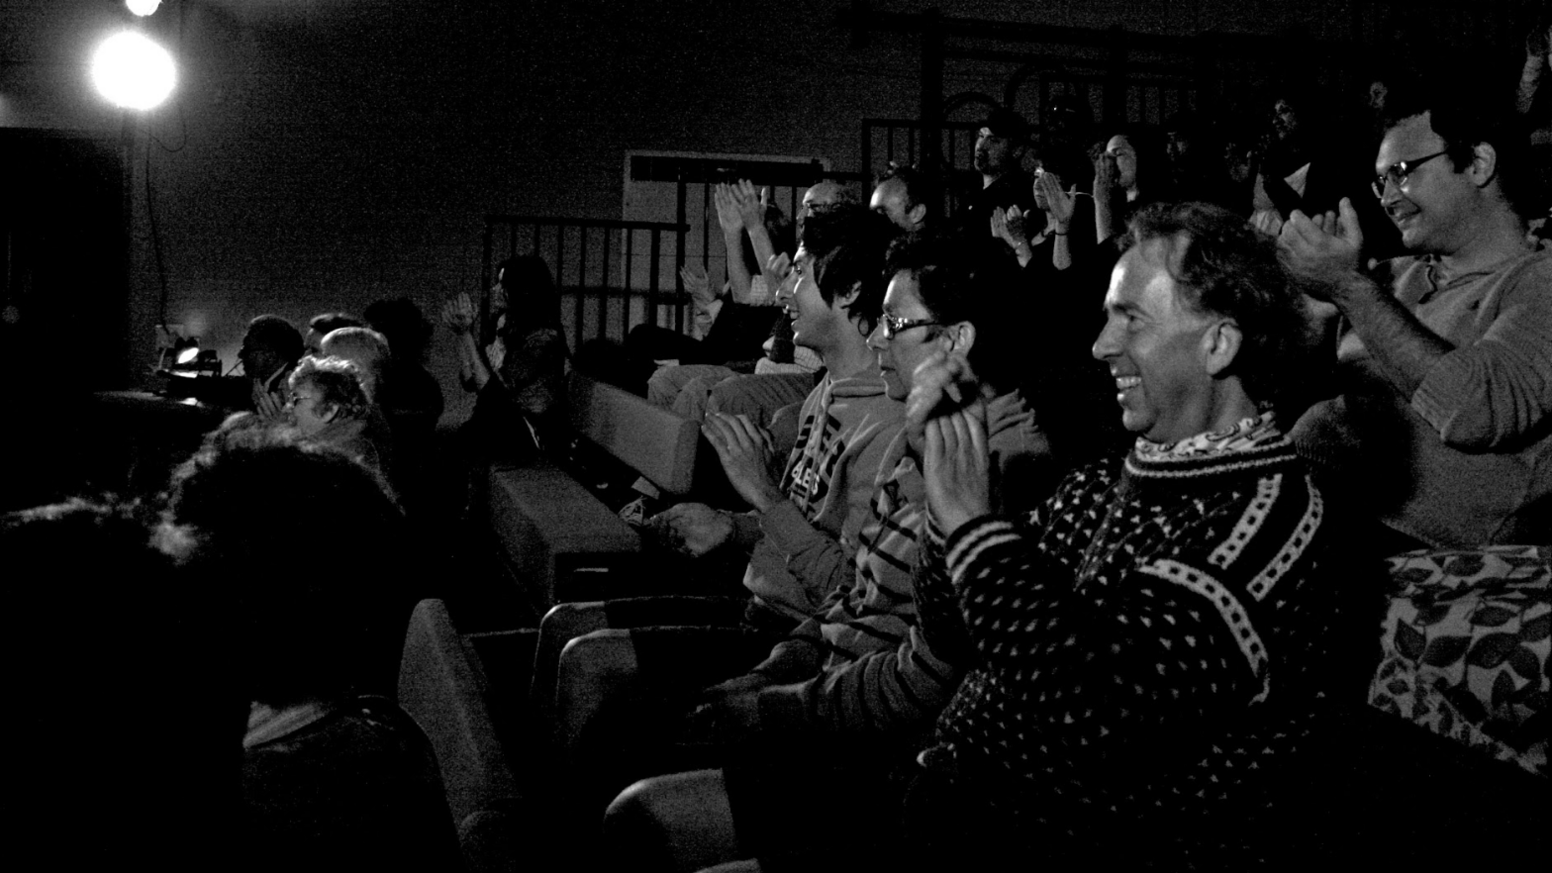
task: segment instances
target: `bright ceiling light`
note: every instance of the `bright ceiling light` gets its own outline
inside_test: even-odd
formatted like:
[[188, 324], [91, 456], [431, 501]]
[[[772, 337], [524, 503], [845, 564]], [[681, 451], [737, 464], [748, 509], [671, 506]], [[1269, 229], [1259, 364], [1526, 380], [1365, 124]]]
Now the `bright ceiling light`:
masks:
[[144, 17], [153, 14], [159, 7], [161, 0], [126, 0], [126, 5], [133, 14]]
[[172, 57], [165, 49], [137, 31], [124, 31], [107, 38], [97, 49], [92, 60], [91, 74], [95, 85], [103, 96], [120, 107], [143, 110], [153, 108], [163, 102], [171, 92], [177, 78]]

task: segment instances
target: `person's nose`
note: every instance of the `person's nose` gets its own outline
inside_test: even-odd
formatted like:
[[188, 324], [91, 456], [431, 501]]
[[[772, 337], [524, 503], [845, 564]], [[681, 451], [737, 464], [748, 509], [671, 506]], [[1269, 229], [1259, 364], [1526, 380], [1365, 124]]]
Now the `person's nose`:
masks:
[[1091, 353], [1095, 359], [1103, 361], [1119, 354], [1120, 347], [1118, 322], [1108, 319], [1092, 346]]
[[878, 324], [868, 336], [866, 342], [867, 347], [876, 351], [882, 351], [888, 346], [888, 339], [885, 334], [885, 328], [884, 324], [881, 320]]

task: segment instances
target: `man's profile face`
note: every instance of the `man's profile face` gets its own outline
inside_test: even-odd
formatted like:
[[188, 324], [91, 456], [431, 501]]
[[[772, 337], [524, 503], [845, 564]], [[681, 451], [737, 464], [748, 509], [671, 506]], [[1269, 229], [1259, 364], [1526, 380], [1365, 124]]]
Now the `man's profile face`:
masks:
[[896, 226], [904, 230], [913, 230], [911, 219], [908, 214], [909, 210], [905, 183], [898, 179], [891, 178], [884, 181], [874, 190], [869, 204], [872, 211], [886, 217]]
[[822, 351], [836, 330], [836, 313], [833, 307], [824, 301], [815, 277], [813, 257], [800, 245], [793, 259], [792, 282], [783, 284], [778, 291], [777, 299], [791, 317], [795, 344]]
[[243, 365], [245, 374], [250, 378], [261, 379], [266, 378], [283, 364], [277, 360], [278, 356], [273, 351], [255, 339], [251, 332], [245, 335], [237, 357]]
[[985, 175], [999, 175], [1011, 169], [1014, 161], [1015, 145], [1011, 138], [993, 134], [990, 128], [983, 127], [979, 131], [975, 146], [974, 157], [974, 168]]
[[1418, 164], [1418, 159], [1444, 151], [1445, 141], [1432, 129], [1429, 115], [1425, 113], [1405, 120], [1385, 133], [1374, 165], [1376, 176], [1382, 175], [1403, 160], [1413, 165], [1402, 185], [1387, 181], [1381, 196], [1381, 206], [1400, 232], [1403, 245], [1409, 251], [1426, 254], [1451, 254], [1470, 221], [1471, 204], [1477, 188], [1463, 171], [1457, 171], [1450, 157], [1442, 155]]
[[1092, 350], [1094, 357], [1106, 363], [1114, 380], [1124, 428], [1157, 443], [1173, 443], [1203, 432], [1212, 426], [1212, 378], [1205, 367], [1204, 334], [1213, 319], [1188, 309], [1165, 265], [1170, 250], [1163, 240], [1150, 240], [1130, 249], [1117, 263], [1104, 303], [1107, 321]]

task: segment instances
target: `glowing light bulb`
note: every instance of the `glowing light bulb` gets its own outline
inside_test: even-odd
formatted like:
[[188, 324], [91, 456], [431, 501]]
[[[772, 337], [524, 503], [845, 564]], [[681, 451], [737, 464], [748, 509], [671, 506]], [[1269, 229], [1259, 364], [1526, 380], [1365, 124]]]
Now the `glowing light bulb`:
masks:
[[126, 0], [126, 5], [133, 14], [143, 17], [153, 14], [159, 7], [161, 0]]
[[163, 102], [171, 92], [176, 80], [176, 71], [172, 57], [165, 49], [139, 32], [125, 31], [109, 37], [100, 44], [93, 57], [91, 73], [95, 85], [103, 96], [120, 107], [141, 110], [153, 108]]

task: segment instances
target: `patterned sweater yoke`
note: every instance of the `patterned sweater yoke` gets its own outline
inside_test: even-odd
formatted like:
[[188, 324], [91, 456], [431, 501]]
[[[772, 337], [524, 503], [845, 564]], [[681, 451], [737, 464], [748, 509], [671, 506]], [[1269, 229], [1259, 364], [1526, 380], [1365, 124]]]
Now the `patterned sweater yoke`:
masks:
[[[946, 564], [975, 652], [975, 664], [938, 722], [939, 753], [1009, 789], [1018, 804], [1067, 820], [1070, 834], [1084, 827], [1072, 821], [1167, 807], [1177, 816], [1194, 803], [1242, 804], [1237, 758], [1286, 751], [1298, 732], [1279, 727], [1263, 735], [1258, 726], [1285, 724], [1285, 714], [1308, 709], [1320, 694], [1317, 663], [1335, 612], [1327, 578], [1313, 570], [1326, 545], [1323, 500], [1288, 442], [1264, 418], [1242, 421], [1236, 433], [1210, 436], [1198, 446], [1156, 447], [1142, 441], [1129, 456], [1074, 471], [1046, 504], [1021, 523], [989, 518], [963, 525], [945, 543]], [[1254, 734], [1255, 749], [1230, 739]], [[1196, 800], [1180, 801], [1188, 787]]]

